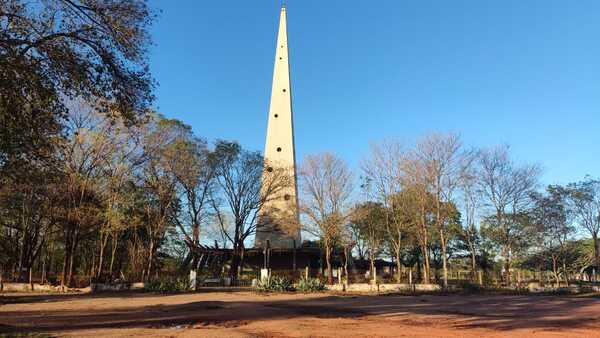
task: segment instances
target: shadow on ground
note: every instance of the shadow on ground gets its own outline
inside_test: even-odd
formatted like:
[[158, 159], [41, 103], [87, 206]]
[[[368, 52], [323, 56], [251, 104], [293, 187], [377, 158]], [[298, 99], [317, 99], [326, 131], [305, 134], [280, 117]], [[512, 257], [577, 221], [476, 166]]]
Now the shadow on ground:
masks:
[[[83, 310], [69, 310], [67, 306], [63, 309], [24, 311], [19, 310], [7, 311], [0, 306], [0, 333], [31, 332], [62, 332], [108, 328], [158, 328], [178, 326], [192, 326], [215, 325], [225, 327], [234, 327], [256, 321], [312, 317], [317, 318], [353, 318], [371, 316], [398, 318], [408, 315], [443, 316], [458, 320], [451, 326], [457, 328], [486, 328], [505, 331], [520, 329], [560, 329], [600, 327], [600, 299], [551, 296], [452, 295], [402, 296], [309, 296], [305, 298], [290, 300], [270, 299], [246, 294], [245, 297], [257, 300], [243, 300], [219, 301], [219, 294], [215, 292], [215, 300], [186, 302], [165, 305], [160, 304], [162, 296], [140, 293], [121, 294], [16, 296], [7, 300], [20, 304], [32, 304], [42, 302], [66, 302], [72, 300], [90, 299], [90, 307]], [[136, 307], [93, 308], [94, 299], [121, 301], [140, 297], [155, 297], [152, 305]], [[190, 299], [194, 298], [195, 294], [190, 294]]]

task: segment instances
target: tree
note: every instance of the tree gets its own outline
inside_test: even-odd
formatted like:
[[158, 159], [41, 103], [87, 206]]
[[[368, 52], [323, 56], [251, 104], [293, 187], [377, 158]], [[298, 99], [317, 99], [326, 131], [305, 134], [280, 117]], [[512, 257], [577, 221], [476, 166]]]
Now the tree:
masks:
[[560, 286], [559, 270], [562, 266], [566, 285], [568, 286], [569, 282], [567, 266], [568, 243], [575, 230], [569, 221], [570, 217], [568, 208], [566, 202], [566, 192], [562, 187], [556, 186], [548, 186], [544, 195], [536, 192], [532, 193], [533, 207], [530, 212], [533, 229], [542, 249], [551, 258], [552, 264], [552, 270], [555, 278], [556, 286]]
[[580, 227], [591, 235], [593, 243], [593, 249], [594, 264], [596, 271], [600, 268], [600, 244], [599, 240], [600, 226], [600, 181], [588, 177], [586, 180], [580, 182], [568, 184], [567, 188], [569, 193], [569, 203], [574, 213]]
[[100, 190], [104, 203], [105, 210], [104, 219], [99, 232], [99, 245], [98, 262], [96, 277], [101, 277], [103, 270], [105, 251], [109, 238], [111, 241], [111, 256], [109, 266], [109, 275], [112, 276], [116, 252], [121, 235], [130, 225], [127, 212], [133, 202], [131, 184], [138, 184], [136, 174], [146, 160], [143, 151], [143, 127], [126, 126], [120, 121], [104, 120], [107, 125], [103, 130], [108, 142], [106, 151], [100, 162]]
[[463, 212], [464, 220], [461, 232], [461, 238], [467, 246], [469, 252], [471, 263], [471, 276], [472, 280], [475, 280], [477, 271], [477, 248], [481, 239], [479, 231], [476, 224], [477, 211], [480, 205], [480, 201], [481, 197], [477, 188], [477, 174], [474, 165], [470, 165], [464, 172], [459, 184], [463, 199]]
[[159, 247], [160, 243], [164, 240], [168, 230], [173, 226], [174, 216], [180, 211], [181, 205], [177, 195], [177, 181], [173, 169], [177, 164], [178, 158], [175, 152], [185, 130], [179, 121], [166, 119], [157, 115], [146, 128], [143, 140], [144, 144], [144, 156], [146, 160], [144, 164], [142, 176], [142, 185], [146, 203], [143, 208], [145, 217], [144, 227], [146, 231], [148, 245], [147, 247], [145, 276], [149, 277], [152, 271], [154, 257]]
[[110, 155], [111, 147], [111, 141], [109, 137], [111, 124], [105, 116], [99, 114], [95, 109], [84, 102], [74, 102], [71, 108], [69, 118], [69, 129], [70, 137], [67, 144], [61, 151], [60, 156], [64, 163], [63, 171], [65, 175], [64, 186], [58, 189], [63, 205], [60, 224], [63, 233], [65, 250], [61, 282], [61, 286], [71, 285], [75, 256], [80, 240], [100, 227], [103, 218], [98, 211], [104, 209], [101, 203], [102, 199], [100, 192], [100, 179], [102, 175], [103, 164]]
[[27, 273], [33, 266], [34, 262], [40, 255], [55, 228], [55, 220], [54, 213], [56, 206], [56, 200], [53, 193], [53, 189], [60, 180], [60, 174], [54, 167], [34, 166], [28, 166], [26, 179], [8, 178], [0, 188], [0, 230], [0, 250], [5, 257], [0, 257], [0, 269], [4, 267], [13, 266], [13, 271], [16, 269], [19, 280], [24, 281], [28, 277]]
[[184, 238], [184, 242], [189, 246], [193, 269], [197, 266], [199, 257], [195, 255], [200, 244], [201, 225], [207, 226], [210, 218], [210, 198], [215, 190], [218, 160], [214, 152], [209, 149], [206, 140], [194, 136], [190, 127], [176, 120], [165, 121], [175, 133], [174, 140], [167, 145], [161, 145], [166, 161], [168, 171], [175, 181], [178, 196], [181, 206], [173, 218]]
[[537, 165], [516, 165], [509, 158], [507, 147], [498, 147], [481, 151], [478, 157], [478, 174], [479, 190], [487, 206], [493, 210], [494, 214], [486, 218], [484, 233], [495, 243], [500, 246], [505, 266], [507, 281], [511, 282], [511, 273], [512, 261], [515, 254], [526, 242], [527, 237], [525, 231], [525, 213], [531, 201], [530, 196], [537, 186], [540, 170]]
[[38, 1], [8, 0], [0, 2], [0, 173], [12, 167], [11, 174], [19, 174], [18, 168], [26, 161], [48, 160], [56, 147], [68, 114], [68, 101], [77, 98], [97, 103], [97, 108], [108, 116], [120, 116], [129, 122], [135, 122], [153, 102], [152, 90], [154, 85], [149, 73], [146, 59], [150, 42], [148, 28], [154, 17], [143, 0], [91, 1], [70, 0]]
[[430, 247], [432, 222], [434, 218], [433, 210], [434, 198], [428, 189], [426, 172], [423, 163], [416, 158], [412, 157], [404, 162], [403, 167], [405, 174], [402, 178], [403, 191], [405, 194], [403, 204], [411, 207], [409, 212], [411, 213], [416, 221], [412, 230], [418, 243], [422, 257], [422, 282], [428, 285], [431, 281]]
[[[239, 144], [232, 142], [220, 141], [215, 145], [216, 167], [216, 181], [220, 189], [212, 195], [211, 202], [221, 229], [233, 247], [233, 254], [229, 274], [233, 282], [237, 281], [239, 270], [243, 263], [246, 239], [255, 233], [261, 214], [267, 212], [266, 207], [272, 201], [285, 199], [284, 193], [293, 183], [293, 178], [289, 176], [287, 168], [273, 167], [265, 163], [260, 153], [243, 150]], [[287, 220], [293, 220], [293, 215]], [[227, 221], [230, 217], [232, 224]]]
[[301, 184], [303, 195], [300, 210], [306, 217], [307, 222], [305, 230], [321, 238], [324, 247], [327, 269], [328, 283], [333, 285], [333, 277], [331, 260], [332, 250], [351, 214], [348, 204], [353, 187], [351, 173], [346, 163], [341, 159], [330, 153], [308, 155], [304, 160], [300, 169]]
[[391, 141], [387, 141], [379, 145], [372, 145], [369, 159], [363, 162], [362, 168], [368, 183], [368, 190], [372, 190], [375, 192], [376, 200], [383, 204], [385, 211], [384, 223], [386, 232], [386, 239], [390, 245], [391, 249], [394, 253], [397, 266], [397, 281], [400, 282], [401, 265], [400, 254], [401, 256], [403, 238], [413, 219], [403, 203], [408, 201], [401, 194], [403, 182], [403, 178], [407, 157], [400, 143]]
[[448, 256], [447, 252], [448, 244], [453, 234], [449, 226], [453, 224], [452, 219], [454, 215], [453, 203], [454, 195], [464, 175], [466, 168], [470, 166], [472, 159], [471, 154], [462, 150], [462, 144], [457, 134], [430, 134], [421, 139], [417, 144], [413, 157], [415, 161], [419, 161], [426, 188], [433, 197], [433, 212], [434, 220], [433, 224], [439, 238], [443, 270], [443, 278], [444, 288], [448, 288]]
[[377, 203], [367, 201], [357, 205], [353, 208], [351, 219], [351, 223], [357, 228], [358, 236], [365, 244], [369, 256], [371, 276], [373, 276], [375, 271], [375, 260], [383, 250], [383, 242], [386, 235], [385, 230], [385, 224], [384, 220], [385, 216], [385, 211], [382, 205]]

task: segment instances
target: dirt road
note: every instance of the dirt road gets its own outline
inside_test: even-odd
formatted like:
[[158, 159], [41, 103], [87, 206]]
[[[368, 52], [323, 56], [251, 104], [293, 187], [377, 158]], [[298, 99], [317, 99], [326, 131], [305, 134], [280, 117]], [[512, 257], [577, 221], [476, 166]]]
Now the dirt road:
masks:
[[85, 295], [0, 295], [0, 333], [32, 332], [47, 333], [53, 336], [100, 337], [131, 336], [176, 337], [600, 337], [600, 298], [528, 296], [451, 295], [443, 296], [339, 296], [324, 294], [304, 294], [262, 295], [249, 292], [210, 292], [167, 296], [140, 293]]

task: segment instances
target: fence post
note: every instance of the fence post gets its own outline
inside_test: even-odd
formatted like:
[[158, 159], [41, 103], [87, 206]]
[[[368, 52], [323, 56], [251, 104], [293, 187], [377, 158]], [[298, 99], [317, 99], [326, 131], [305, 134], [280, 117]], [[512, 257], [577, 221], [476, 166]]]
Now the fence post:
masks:
[[197, 289], [197, 270], [191, 268], [189, 277], [190, 283], [190, 290], [196, 291]]
[[307, 265], [305, 268], [305, 279], [308, 280], [309, 276], [309, 268]]
[[376, 273], [377, 268], [375, 267], [373, 267], [373, 272], [372, 281], [373, 285], [376, 285], [377, 283], [377, 271]]
[[295, 274], [297, 266], [296, 265], [296, 242], [294, 238], [293, 243], [293, 268], [294, 274]]
[[478, 270], [478, 280], [480, 285], [483, 285], [483, 281], [482, 270]]
[[30, 266], [29, 271], [29, 279], [30, 287], [31, 291], [34, 291], [34, 286], [32, 276], [32, 269]]

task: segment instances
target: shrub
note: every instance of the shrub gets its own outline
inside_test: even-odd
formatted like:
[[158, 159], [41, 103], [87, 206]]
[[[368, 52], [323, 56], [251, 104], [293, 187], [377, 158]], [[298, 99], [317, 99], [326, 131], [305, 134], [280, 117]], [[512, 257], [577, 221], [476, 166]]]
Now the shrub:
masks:
[[325, 290], [325, 285], [320, 279], [314, 278], [307, 278], [309, 279], [302, 278], [299, 282], [297, 286], [298, 291], [305, 292], [317, 292]]
[[145, 283], [144, 288], [146, 291], [164, 293], [172, 293], [185, 292], [190, 290], [191, 286], [190, 282], [188, 278], [164, 278], [160, 279], [155, 279]]
[[295, 291], [293, 284], [291, 280], [284, 277], [279, 277], [275, 276], [264, 280], [259, 280], [257, 284], [257, 290], [264, 292], [278, 292]]
[[479, 293], [485, 290], [484, 289], [481, 285], [468, 281], [462, 281], [457, 284], [458, 288], [464, 292], [469, 293]]

